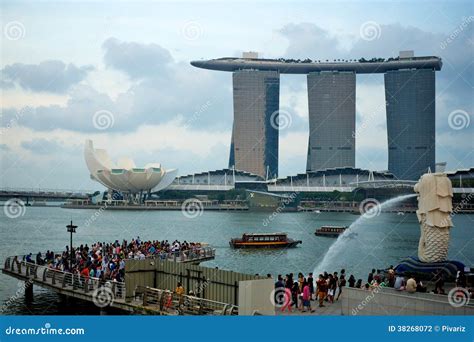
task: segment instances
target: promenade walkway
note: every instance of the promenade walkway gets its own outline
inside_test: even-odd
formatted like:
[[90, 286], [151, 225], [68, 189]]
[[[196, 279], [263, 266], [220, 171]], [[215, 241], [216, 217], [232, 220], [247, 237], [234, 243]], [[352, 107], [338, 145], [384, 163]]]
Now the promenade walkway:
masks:
[[[191, 315], [204, 315], [208, 314], [219, 315], [235, 314], [237, 310], [236, 306], [186, 295], [180, 296], [170, 291], [145, 287], [138, 287], [132, 290], [135, 295], [133, 299], [126, 299], [126, 288], [124, 282], [110, 281], [92, 277], [85, 277], [79, 274], [74, 274], [54, 269], [47, 266], [24, 261], [24, 256], [11, 256], [6, 258], [2, 273], [16, 278], [25, 282], [25, 294], [33, 297], [33, 285], [37, 285], [63, 295], [91, 302], [100, 308], [104, 308], [109, 306], [134, 313], [168, 315], [186, 314]], [[180, 263], [198, 263], [215, 257], [215, 250], [210, 247], [204, 247], [200, 252], [193, 255], [180, 255], [174, 254], [166, 259]], [[159, 261], [158, 257], [154, 259]]]

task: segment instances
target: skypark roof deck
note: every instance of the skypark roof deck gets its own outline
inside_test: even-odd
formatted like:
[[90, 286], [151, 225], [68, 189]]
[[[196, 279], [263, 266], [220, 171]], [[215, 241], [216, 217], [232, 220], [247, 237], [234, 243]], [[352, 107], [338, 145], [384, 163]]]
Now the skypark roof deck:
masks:
[[384, 73], [388, 71], [406, 69], [426, 69], [441, 70], [442, 64], [441, 58], [433, 56], [425, 57], [397, 58], [367, 60], [363, 59], [354, 62], [350, 61], [324, 62], [306, 60], [276, 59], [241, 58], [229, 57], [207, 60], [191, 61], [191, 65], [201, 68], [206, 69], [231, 72], [244, 69], [263, 70], [268, 70], [277, 71], [283, 74], [307, 74], [311, 72], [332, 71], [363, 73]]

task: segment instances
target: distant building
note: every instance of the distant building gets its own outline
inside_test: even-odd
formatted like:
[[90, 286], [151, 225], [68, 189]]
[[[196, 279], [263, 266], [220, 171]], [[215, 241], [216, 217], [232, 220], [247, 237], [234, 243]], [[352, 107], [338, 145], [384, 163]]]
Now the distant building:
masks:
[[226, 191], [234, 189], [238, 183], [244, 184], [256, 182], [264, 182], [263, 178], [257, 175], [244, 171], [232, 169], [227, 169], [215, 170], [180, 176], [175, 178], [169, 189], [172, 190], [193, 190], [197, 191], [201, 190], [206, 191]]
[[329, 168], [346, 167], [355, 167], [355, 107], [356, 77], [354, 72], [313, 72], [308, 74], [307, 81], [309, 112], [309, 138], [307, 164], [306, 171], [315, 171]]
[[400, 51], [399, 54], [399, 58], [402, 59], [410, 58], [414, 58], [414, 51], [412, 50], [406, 50], [404, 51]]
[[89, 170], [91, 179], [98, 182], [110, 190], [115, 190], [125, 196], [132, 195], [140, 195], [140, 201], [143, 194], [160, 191], [168, 187], [173, 181], [177, 174], [178, 169], [165, 169], [158, 163], [150, 163], [142, 167], [137, 167], [132, 159], [128, 158], [121, 158], [116, 163], [111, 160], [106, 150], [94, 148], [92, 140], [86, 140], [84, 148], [84, 156], [86, 164]]
[[242, 54], [242, 58], [247, 59], [258, 59], [258, 54], [259, 53], [250, 51], [248, 52], [243, 52]]
[[278, 176], [278, 126], [279, 92], [280, 81], [278, 72], [274, 71], [246, 70], [240, 70], [233, 73], [233, 96], [234, 118], [229, 163], [229, 167], [247, 171], [265, 178], [273, 178]]
[[447, 175], [449, 179], [453, 182], [453, 186], [455, 187], [466, 188], [474, 188], [474, 166], [473, 168], [465, 169], [460, 169], [453, 171], [446, 172]]
[[269, 190], [276, 191], [283, 189], [300, 188], [338, 188], [357, 187], [359, 183], [370, 181], [391, 180], [395, 180], [395, 177], [391, 173], [380, 171], [371, 171], [357, 168], [345, 167], [343, 168], [330, 168], [313, 172], [307, 172], [305, 173], [278, 179], [273, 182], [269, 182]]
[[422, 174], [430, 170], [435, 172], [435, 71], [430, 69], [412, 69], [406, 70], [389, 71], [385, 75], [385, 89], [387, 124], [388, 148], [388, 170], [399, 179], [418, 180]]
[[243, 58], [228, 57], [191, 62], [192, 66], [207, 69], [233, 72], [234, 108], [234, 118], [229, 165], [258, 175], [268, 180], [278, 175], [278, 134], [279, 80], [280, 74], [307, 74], [308, 83], [309, 125], [310, 129], [308, 149], [307, 171], [315, 171], [330, 168], [355, 167], [355, 92], [356, 74], [385, 73], [385, 97], [386, 101], [389, 154], [388, 171], [397, 178], [404, 180], [416, 180], [429, 169], [435, 171], [435, 72], [442, 69], [442, 60], [434, 56], [414, 57], [414, 51], [403, 51], [395, 58], [378, 58], [353, 60], [321, 61], [286, 59], [259, 59], [256, 53], [245, 53]]
[[447, 163], [445, 162], [437, 162], [435, 166], [436, 172], [445, 172]]

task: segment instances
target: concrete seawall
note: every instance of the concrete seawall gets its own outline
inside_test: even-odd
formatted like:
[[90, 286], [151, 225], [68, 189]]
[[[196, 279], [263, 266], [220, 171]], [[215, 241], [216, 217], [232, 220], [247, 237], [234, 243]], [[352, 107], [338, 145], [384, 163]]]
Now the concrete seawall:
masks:
[[342, 300], [342, 311], [343, 315], [351, 316], [358, 315], [474, 315], [474, 306], [471, 299], [471, 303], [460, 307], [454, 307], [449, 303], [447, 295], [439, 295], [427, 293], [412, 293], [402, 292], [389, 288], [378, 288], [371, 290], [367, 290], [351, 288], [344, 288], [341, 298]]

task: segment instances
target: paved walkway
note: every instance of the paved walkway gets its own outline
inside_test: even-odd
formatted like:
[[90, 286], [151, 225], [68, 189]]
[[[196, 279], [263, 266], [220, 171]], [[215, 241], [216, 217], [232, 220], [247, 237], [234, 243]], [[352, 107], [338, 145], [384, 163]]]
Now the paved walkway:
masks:
[[342, 307], [341, 298], [332, 304], [327, 302], [324, 303], [325, 307], [320, 308], [318, 302], [319, 301], [311, 301], [311, 307], [315, 312], [308, 312], [310, 311], [303, 312], [300, 310], [295, 310], [293, 306], [291, 314], [287, 309], [282, 314], [281, 309], [275, 310], [277, 316], [278, 315], [298, 316], [305, 315], [321, 315], [334, 316], [338, 316], [342, 315]]

